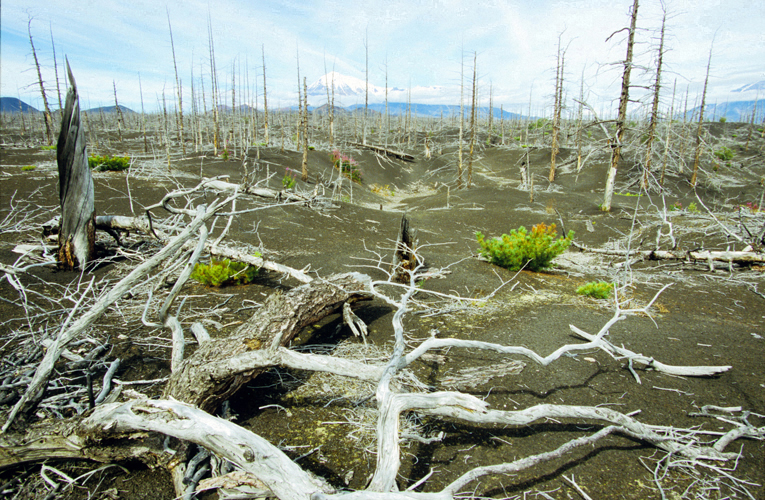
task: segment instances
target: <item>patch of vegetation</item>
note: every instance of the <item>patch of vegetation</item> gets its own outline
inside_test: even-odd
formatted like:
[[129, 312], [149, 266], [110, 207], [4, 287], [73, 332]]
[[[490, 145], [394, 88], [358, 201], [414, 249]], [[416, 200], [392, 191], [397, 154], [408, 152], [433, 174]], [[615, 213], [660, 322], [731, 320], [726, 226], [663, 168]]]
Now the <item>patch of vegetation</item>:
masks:
[[[701, 213], [697, 206], [695, 202], [691, 202], [685, 210], [690, 213]], [[670, 211], [680, 211], [684, 210], [683, 206], [681, 202], [677, 201], [677, 202], [670, 206]]]
[[297, 173], [293, 170], [289, 168], [286, 168], [286, 173], [282, 180], [283, 187], [286, 189], [290, 189], [294, 187], [296, 183], [296, 179]]
[[130, 157], [127, 156], [123, 157], [111, 157], [108, 155], [103, 156], [95, 155], [91, 155], [88, 159], [89, 167], [94, 170], [101, 171], [120, 171], [127, 170], [130, 166]]
[[599, 281], [601, 282], [590, 282], [577, 288], [576, 293], [582, 295], [598, 299], [608, 299], [613, 291], [614, 285], [613, 283], [605, 282]]
[[[215, 287], [220, 287], [228, 285], [242, 285], [251, 283], [255, 279], [260, 269], [245, 263], [237, 262], [233, 262], [228, 259], [218, 260], [212, 259], [210, 264], [197, 263], [194, 268], [191, 274], [191, 278], [205, 285]], [[262, 255], [256, 252], [255, 256], [259, 257]]]
[[36, 169], [37, 167], [33, 165], [25, 165], [27, 166], [23, 166], [21, 170], [24, 171], [32, 171]]
[[42, 146], [42, 150], [54, 151], [57, 150], [57, 145], [45, 145], [47, 146]]
[[550, 267], [553, 259], [565, 251], [571, 243], [574, 234], [571, 230], [565, 238], [561, 237], [556, 239], [557, 234], [555, 224], [548, 226], [543, 222], [532, 227], [530, 234], [523, 226], [516, 230], [512, 230], [510, 234], [503, 234], [501, 238], [496, 237], [487, 240], [481, 232], [476, 232], [477, 241], [481, 247], [478, 252], [491, 263], [512, 271], [516, 271], [525, 268], [535, 272]]
[[734, 209], [738, 210], [745, 209], [749, 211], [754, 214], [755, 213], [761, 212], [762, 210], [758, 205], [757, 203], [753, 202], [748, 202], [744, 205], [734, 207]]
[[362, 174], [358, 167], [358, 162], [351, 157], [340, 153], [338, 150], [334, 150], [331, 157], [333, 162], [334, 167], [341, 171], [343, 175], [355, 182], [361, 183], [362, 178]]
[[373, 193], [379, 194], [383, 196], [395, 196], [395, 190], [388, 185], [381, 186], [377, 184], [373, 184], [370, 188]]
[[229, 159], [229, 153], [227, 149], [226, 149], [221, 152], [221, 157], [224, 161], [228, 161]]
[[728, 161], [732, 160], [734, 156], [734, 152], [729, 148], [724, 145], [714, 152], [714, 155], [719, 159], [724, 161]]
[[720, 123], [725, 123], [727, 122], [727, 118], [725, 117], [720, 117], [719, 120]]

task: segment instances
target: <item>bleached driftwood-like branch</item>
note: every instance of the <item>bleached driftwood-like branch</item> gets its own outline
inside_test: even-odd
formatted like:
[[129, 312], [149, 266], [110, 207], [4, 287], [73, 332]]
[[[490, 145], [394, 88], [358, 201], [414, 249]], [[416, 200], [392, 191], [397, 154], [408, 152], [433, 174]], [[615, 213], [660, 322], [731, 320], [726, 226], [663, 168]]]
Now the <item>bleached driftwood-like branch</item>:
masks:
[[230, 199], [214, 201], [204, 212], [200, 211], [184, 230], [155, 255], [137, 267], [127, 276], [121, 280], [86, 312], [70, 325], [65, 325], [64, 329], [60, 332], [54, 343], [47, 351], [27, 389], [10, 413], [1, 431], [6, 432], [20, 411], [24, 410], [40, 396], [56, 362], [66, 346], [70, 342], [91, 325], [115, 302], [121, 298], [125, 293], [142, 280], [156, 267], [173, 254], [210, 218], [215, 214], [218, 209]]

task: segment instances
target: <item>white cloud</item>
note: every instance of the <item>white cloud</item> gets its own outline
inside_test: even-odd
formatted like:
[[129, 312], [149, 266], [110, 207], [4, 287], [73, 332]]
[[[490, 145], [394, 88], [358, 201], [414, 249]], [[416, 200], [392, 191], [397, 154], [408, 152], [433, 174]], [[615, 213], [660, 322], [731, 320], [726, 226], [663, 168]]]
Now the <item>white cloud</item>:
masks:
[[[2, 2], [2, 96], [20, 96], [32, 105], [39, 106], [26, 30], [27, 13], [34, 15], [33, 32], [46, 80], [54, 83], [49, 27], [53, 30], [59, 64], [68, 55], [85, 100], [94, 106], [113, 104], [112, 80], [116, 82], [120, 102], [134, 109], [140, 108], [139, 72], [146, 108], [155, 109], [163, 91], [169, 99], [176, 86], [166, 16], [169, 11], [185, 103], [190, 102], [190, 82], [193, 69], [197, 91], [203, 77], [208, 99], [210, 80], [208, 17], [212, 29], [220, 89], [229, 92], [233, 65], [243, 77], [247, 67], [250, 87], [262, 88], [261, 45], [265, 48], [269, 97], [273, 105], [293, 105], [297, 99], [297, 55], [299, 50], [301, 76], [312, 82], [331, 69], [360, 79], [365, 77], [365, 37], [368, 41], [370, 83], [385, 86], [386, 60], [389, 87], [412, 88], [412, 98], [432, 102], [440, 97], [418, 87], [441, 86], [445, 98], [456, 104], [459, 97], [460, 65], [463, 60], [466, 85], [472, 76], [472, 52], [478, 52], [479, 91], [486, 104], [491, 83], [496, 105], [521, 106], [531, 95], [536, 109], [551, 103], [558, 35], [567, 47], [565, 80], [569, 97], [578, 94], [582, 70], [593, 100], [608, 102], [618, 96], [621, 67], [607, 65], [624, 59], [624, 33], [617, 33], [608, 43], [605, 38], [628, 25], [631, 1], [583, 0], [549, 0], [531, 3], [519, 0], [434, 0], [426, 2], [372, 0], [362, 5], [346, 0], [251, 2], [244, 0], [95, 1], [74, 3], [66, 0], [18, 0], [11, 5]], [[730, 99], [730, 90], [763, 79], [765, 55], [765, 3], [758, 0], [668, 0], [669, 10], [665, 84], [677, 78], [679, 89], [701, 92], [709, 48], [715, 35], [709, 94], [715, 99]], [[639, 65], [651, 61], [650, 46], [662, 18], [657, 2], [639, 6]], [[650, 76], [635, 72], [634, 81], [646, 81]]]

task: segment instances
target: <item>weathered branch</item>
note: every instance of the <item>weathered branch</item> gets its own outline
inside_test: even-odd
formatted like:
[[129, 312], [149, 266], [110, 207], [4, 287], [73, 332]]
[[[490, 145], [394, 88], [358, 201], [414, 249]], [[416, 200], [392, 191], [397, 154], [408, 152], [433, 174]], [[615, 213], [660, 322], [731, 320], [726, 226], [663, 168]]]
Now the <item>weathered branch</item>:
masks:
[[370, 279], [366, 276], [356, 272], [333, 276], [324, 280], [315, 280], [283, 294], [276, 292], [269, 297], [262, 308], [228, 338], [206, 342], [175, 371], [165, 390], [166, 396], [196, 405], [205, 410], [211, 410], [262, 371], [236, 362], [237, 358], [249, 352], [264, 349], [275, 351], [277, 346], [285, 346], [304, 327], [338, 310], [346, 303], [370, 298]]

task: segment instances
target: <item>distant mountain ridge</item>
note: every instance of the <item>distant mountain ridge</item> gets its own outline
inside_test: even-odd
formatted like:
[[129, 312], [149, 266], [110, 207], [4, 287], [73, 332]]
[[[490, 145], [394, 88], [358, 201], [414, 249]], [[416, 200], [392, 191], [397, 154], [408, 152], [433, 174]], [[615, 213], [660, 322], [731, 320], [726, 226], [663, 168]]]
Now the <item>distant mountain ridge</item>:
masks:
[[20, 112], [27, 113], [37, 113], [40, 111], [35, 108], [29, 105], [17, 98], [9, 97], [0, 97], [0, 112], [5, 113], [16, 113]]
[[[704, 112], [705, 120], [710, 121], [716, 121], [722, 118], [732, 122], [750, 122], [752, 113], [755, 109], [755, 100], [748, 101], [738, 101], [719, 103], [706, 104]], [[763, 115], [765, 112], [765, 99], [759, 99], [756, 106], [757, 112], [755, 119], [755, 123], [760, 123], [763, 119]], [[690, 119], [694, 116], [698, 118], [700, 106], [688, 110], [683, 114], [682, 112], [677, 114], [675, 118], [682, 119], [684, 114], [686, 119]]]
[[[17, 98], [9, 97], [0, 97], [0, 112], [5, 113], [16, 113], [20, 112], [27, 113], [40, 113], [41, 111], [24, 102]], [[90, 108], [92, 109], [82, 110], [87, 113], [115, 113], [117, 108], [114, 106], [102, 106], [104, 107]], [[136, 112], [131, 109], [122, 105], [118, 105], [123, 114], [130, 114]], [[56, 113], [59, 109], [51, 110], [52, 113]]]

